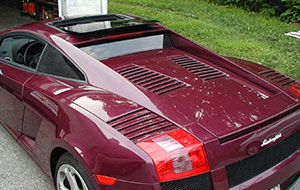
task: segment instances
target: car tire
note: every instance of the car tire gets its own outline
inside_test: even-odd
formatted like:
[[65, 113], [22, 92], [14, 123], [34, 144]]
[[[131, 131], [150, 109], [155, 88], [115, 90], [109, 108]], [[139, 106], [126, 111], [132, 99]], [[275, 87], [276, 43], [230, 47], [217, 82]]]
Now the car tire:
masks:
[[56, 189], [59, 190], [69, 190], [73, 189], [80, 190], [93, 190], [95, 189], [93, 184], [81, 165], [80, 164], [70, 153], [64, 153], [59, 159], [57, 165], [56, 163], [55, 176], [55, 181]]

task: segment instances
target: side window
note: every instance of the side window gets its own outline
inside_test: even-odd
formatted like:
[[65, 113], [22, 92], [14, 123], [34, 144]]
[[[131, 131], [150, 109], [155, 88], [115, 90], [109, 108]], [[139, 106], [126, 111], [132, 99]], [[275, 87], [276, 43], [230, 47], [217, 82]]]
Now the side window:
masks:
[[58, 51], [54, 48], [52, 46], [48, 45], [45, 50], [43, 54], [40, 62], [38, 68], [38, 72], [52, 75], [66, 78], [70, 79], [83, 80], [85, 79], [83, 74], [78, 70], [74, 64]]
[[39, 60], [41, 54], [43, 50], [45, 45], [42, 43], [32, 38], [24, 36], [12, 36], [14, 37], [9, 37], [5, 38], [1, 41], [0, 50], [0, 58], [4, 59], [8, 61], [16, 63], [16, 64], [28, 67], [35, 69]]

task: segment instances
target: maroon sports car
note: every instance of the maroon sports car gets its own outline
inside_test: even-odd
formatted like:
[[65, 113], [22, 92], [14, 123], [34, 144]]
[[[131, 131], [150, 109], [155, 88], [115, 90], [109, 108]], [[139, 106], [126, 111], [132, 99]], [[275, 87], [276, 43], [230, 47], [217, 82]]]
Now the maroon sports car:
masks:
[[300, 167], [300, 82], [271, 69], [243, 60], [221, 56], [160, 25], [156, 22], [133, 16], [115, 14], [52, 20], [30, 24], [1, 33], [0, 58], [0, 119], [2, 124], [41, 168], [54, 182], [57, 189], [66, 190], [90, 189], [109, 190], [216, 190], [233, 189], [277, 190], [286, 188], [299, 177]]

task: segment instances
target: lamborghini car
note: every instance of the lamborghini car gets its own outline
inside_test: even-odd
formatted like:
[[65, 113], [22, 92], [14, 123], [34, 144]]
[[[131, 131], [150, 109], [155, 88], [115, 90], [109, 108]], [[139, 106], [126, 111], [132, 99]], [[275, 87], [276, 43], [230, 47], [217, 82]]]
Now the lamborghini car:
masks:
[[201, 46], [152, 20], [120, 14], [112, 14], [49, 20], [26, 25], [0, 33], [0, 116], [1, 124], [13, 137], [53, 182], [56, 188], [62, 190], [96, 189], [103, 190], [220, 190], [233, 189], [278, 190], [287, 188], [299, 177], [300, 167], [300, 82], [276, 71], [251, 62], [219, 55]]

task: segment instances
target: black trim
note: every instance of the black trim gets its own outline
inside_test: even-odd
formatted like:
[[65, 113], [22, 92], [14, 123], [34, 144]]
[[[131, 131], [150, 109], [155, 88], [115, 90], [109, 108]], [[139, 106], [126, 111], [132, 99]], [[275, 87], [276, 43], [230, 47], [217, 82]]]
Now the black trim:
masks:
[[36, 69], [30, 68], [32, 67], [24, 66], [22, 65], [11, 61], [5, 60], [7, 59], [0, 58], [1, 63], [17, 68], [18, 69], [22, 69], [20, 70], [26, 71], [31, 73], [36, 74]]
[[90, 16], [78, 17], [55, 21], [50, 22], [47, 24], [56, 27], [63, 27], [70, 26], [78, 24], [82, 24], [94, 22], [110, 21], [117, 20], [126, 20], [133, 19], [135, 18], [119, 14], [110, 14], [106, 15], [98, 15]]
[[164, 182], [160, 184], [162, 190], [212, 190], [213, 188], [213, 186], [210, 172], [206, 172], [208, 173], [205, 173], [187, 178], [176, 180], [174, 181]]
[[[87, 76], [85, 72], [68, 56], [59, 48], [50, 42], [45, 39], [44, 39], [37, 35], [29, 32], [28, 31], [24, 31], [20, 30], [22, 31], [14, 31], [10, 32], [0, 35], [0, 37], [1, 43], [3, 39], [12, 36], [27, 36], [35, 39], [45, 44], [45, 46], [38, 63], [36, 69], [34, 69], [27, 67], [25, 68], [18, 64], [16, 65], [11, 63], [13, 63], [6, 60], [5, 61], [4, 63], [6, 63], [9, 65], [16, 66], [23, 70], [32, 72], [36, 74], [42, 75], [43, 74], [39, 72], [37, 72], [39, 64], [45, 49], [48, 45], [52, 46], [54, 48], [64, 56], [82, 73], [84, 77], [84, 80], [77, 80], [50, 75], [44, 74], [43, 75], [50, 76], [55, 78], [67, 80], [75, 82], [79, 82], [82, 83], [87, 84]], [[2, 59], [0, 58], [0, 60], [4, 60]], [[74, 46], [75, 48], [77, 47], [75, 46]]]
[[16, 36], [20, 35], [21, 36], [25, 36], [33, 38], [42, 42], [46, 44], [49, 43], [46, 39], [44, 39], [37, 35], [27, 31], [20, 30], [18, 31], [13, 31], [6, 33], [5, 33], [1, 35], [0, 36], [1, 41], [4, 39], [2, 38], [6, 38], [12, 36]]
[[[13, 32], [6, 33], [0, 36], [1, 42], [0, 40], [0, 45], [1, 45], [3, 40], [10, 37], [26, 37], [31, 38], [45, 45], [42, 52], [44, 52], [45, 48], [47, 45], [47, 41], [32, 34], [28, 32], [23, 31], [21, 32], [17, 31], [13, 31]], [[19, 69], [33, 73], [37, 74], [36, 73], [37, 69], [37, 65], [35, 69], [34, 69], [28, 66], [22, 65], [18, 63], [11, 61], [9, 61], [0, 57], [0, 59], [2, 62], [2, 63], [15, 67]], [[39, 64], [40, 60], [40, 58], [38, 62]]]
[[44, 48], [41, 54], [38, 62], [36, 66], [36, 73], [35, 71], [36, 75], [38, 72], [38, 68], [40, 64], [41, 59], [43, 56], [45, 51], [49, 44], [45, 44]]
[[252, 156], [245, 159], [231, 164], [225, 167], [228, 180], [229, 187], [231, 188], [236, 186], [249, 180], [258, 175], [259, 175], [282, 162], [299, 150], [300, 146], [300, 129], [293, 134], [280, 142]]
[[37, 72], [37, 75], [44, 76], [46, 76], [58, 79], [70, 81], [79, 83], [83, 84], [87, 84], [86, 81], [74, 79], [63, 77], [54, 75], [41, 72]]
[[[56, 29], [75, 34], [87, 34], [103, 32], [107, 32], [115, 30], [125, 29], [129, 30], [133, 28], [137, 28], [146, 27], [150, 25], [159, 22], [156, 20], [146, 20], [146, 19], [130, 17], [125, 15], [117, 14], [113, 14], [109, 15], [101, 15], [82, 17], [73, 18], [69, 19], [54, 21], [45, 24]], [[104, 23], [106, 22], [109, 21], [111, 25], [111, 27], [107, 28], [89, 28], [91, 29], [85, 31], [81, 31], [83, 27], [80, 27], [80, 30], [76, 30], [76, 28], [70, 28], [70, 26], [77, 26], [77, 27], [84, 24], [96, 23], [96, 22], [100, 23], [100, 22]]]

